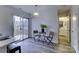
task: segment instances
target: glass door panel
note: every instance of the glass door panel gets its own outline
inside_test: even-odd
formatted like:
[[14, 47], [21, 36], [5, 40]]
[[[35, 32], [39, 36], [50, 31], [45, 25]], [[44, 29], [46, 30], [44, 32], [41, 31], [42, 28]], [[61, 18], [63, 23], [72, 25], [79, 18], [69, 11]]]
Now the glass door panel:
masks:
[[19, 17], [18, 16], [14, 16], [14, 21], [13, 19], [14, 23], [14, 36], [17, 36], [18, 34], [19, 38], [24, 36], [28, 37], [28, 19]]

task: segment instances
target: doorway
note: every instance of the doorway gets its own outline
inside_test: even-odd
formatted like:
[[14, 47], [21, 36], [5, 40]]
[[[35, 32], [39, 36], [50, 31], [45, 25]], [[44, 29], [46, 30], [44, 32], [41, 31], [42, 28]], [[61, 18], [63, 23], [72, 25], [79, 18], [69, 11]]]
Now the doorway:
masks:
[[59, 21], [58, 19], [59, 23], [59, 31], [58, 29], [59, 33], [58, 38], [58, 42], [60, 45], [64, 45], [69, 46], [71, 45], [71, 21], [70, 17], [71, 17], [70, 13], [70, 9], [66, 9], [68, 10], [59, 10], [58, 13], [58, 17]]

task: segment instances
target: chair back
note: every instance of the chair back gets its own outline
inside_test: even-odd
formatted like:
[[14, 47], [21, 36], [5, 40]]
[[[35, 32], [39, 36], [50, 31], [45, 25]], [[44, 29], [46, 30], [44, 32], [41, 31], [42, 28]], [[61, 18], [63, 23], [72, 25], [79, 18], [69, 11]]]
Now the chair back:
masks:
[[53, 37], [54, 36], [54, 32], [50, 31], [49, 33], [49, 37]]
[[34, 30], [33, 33], [33, 35], [37, 35], [38, 34], [38, 30]]
[[38, 30], [34, 30], [33, 33], [38, 33]]

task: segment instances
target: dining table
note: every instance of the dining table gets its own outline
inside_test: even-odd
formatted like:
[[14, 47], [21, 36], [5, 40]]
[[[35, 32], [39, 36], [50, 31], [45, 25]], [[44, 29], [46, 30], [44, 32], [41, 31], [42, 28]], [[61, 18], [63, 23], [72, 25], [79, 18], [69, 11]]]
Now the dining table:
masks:
[[55, 35], [52, 35], [48, 36], [50, 35], [45, 32], [38, 32], [38, 34], [36, 34], [35, 38], [34, 36], [34, 41], [36, 36], [37, 37], [36, 40], [44, 42], [47, 42], [48, 44], [52, 43], [53, 37]]

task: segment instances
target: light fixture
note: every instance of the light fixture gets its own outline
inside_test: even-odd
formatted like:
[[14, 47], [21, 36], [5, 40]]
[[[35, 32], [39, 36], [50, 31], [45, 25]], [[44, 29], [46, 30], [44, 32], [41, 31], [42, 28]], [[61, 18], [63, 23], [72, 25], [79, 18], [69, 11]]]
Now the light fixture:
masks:
[[35, 5], [35, 10], [33, 14], [34, 16], [38, 16], [39, 14], [37, 11], [37, 9], [38, 5]]
[[37, 12], [34, 12], [33, 16], [34, 15], [38, 16], [39, 14]]
[[73, 16], [73, 21], [76, 21], [77, 17], [76, 19], [76, 16]]
[[59, 17], [59, 21], [69, 21], [68, 17]]

